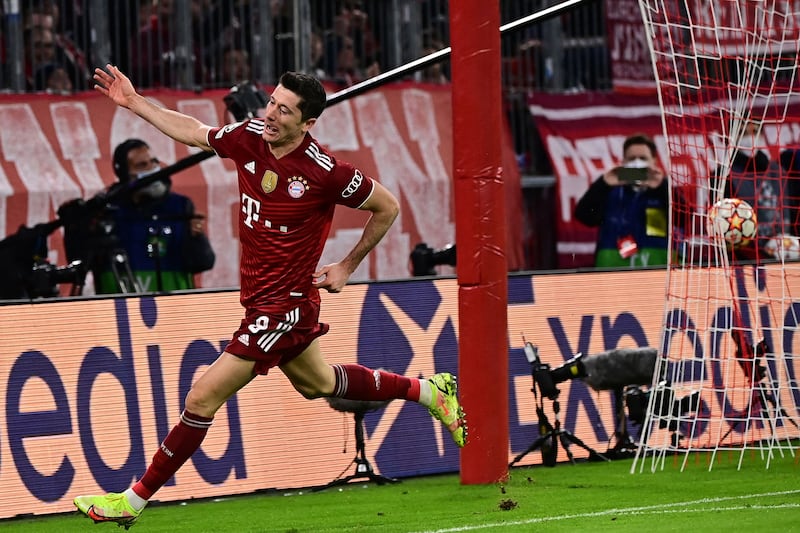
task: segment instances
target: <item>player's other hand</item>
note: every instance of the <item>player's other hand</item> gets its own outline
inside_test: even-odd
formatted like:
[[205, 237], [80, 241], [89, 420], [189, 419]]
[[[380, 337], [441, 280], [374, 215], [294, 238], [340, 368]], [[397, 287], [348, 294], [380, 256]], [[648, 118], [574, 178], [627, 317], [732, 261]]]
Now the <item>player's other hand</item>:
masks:
[[338, 293], [343, 289], [349, 278], [350, 273], [339, 263], [333, 263], [322, 267], [313, 274], [313, 286], [318, 289], [327, 291], [333, 293]]

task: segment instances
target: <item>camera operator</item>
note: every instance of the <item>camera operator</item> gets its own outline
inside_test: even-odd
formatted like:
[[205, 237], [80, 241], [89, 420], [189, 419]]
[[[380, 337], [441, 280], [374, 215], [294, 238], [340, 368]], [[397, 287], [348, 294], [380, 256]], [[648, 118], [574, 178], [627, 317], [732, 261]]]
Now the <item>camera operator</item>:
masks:
[[59, 208], [59, 214], [65, 225], [65, 246], [68, 258], [85, 260], [93, 275], [96, 294], [108, 294], [131, 292], [169, 291], [195, 288], [193, 275], [213, 268], [215, 255], [203, 228], [203, 216], [196, 214], [192, 201], [186, 196], [171, 191], [171, 179], [167, 176], [149, 182], [140, 180], [162, 168], [146, 143], [139, 139], [129, 139], [116, 146], [113, 155], [113, 167], [119, 182], [104, 193], [86, 202], [79, 199], [68, 202]]

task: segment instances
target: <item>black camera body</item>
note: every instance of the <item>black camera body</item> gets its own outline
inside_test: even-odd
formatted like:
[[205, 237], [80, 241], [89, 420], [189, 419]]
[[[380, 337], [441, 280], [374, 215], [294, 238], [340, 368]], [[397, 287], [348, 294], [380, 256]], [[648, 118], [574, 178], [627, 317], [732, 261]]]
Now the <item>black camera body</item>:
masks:
[[25, 281], [26, 288], [29, 298], [48, 297], [55, 297], [59, 295], [58, 285], [64, 283], [69, 283], [75, 285], [82, 285], [85, 278], [86, 272], [82, 261], [76, 260], [65, 266], [56, 266], [45, 262], [34, 264], [31, 271]]
[[538, 347], [526, 341], [524, 348], [525, 354], [528, 361], [531, 365], [532, 375], [535, 383], [543, 395], [551, 400], [556, 400], [559, 394], [557, 384], [572, 379], [586, 377], [586, 369], [583, 360], [583, 354], [579, 353], [559, 367], [552, 369], [550, 365], [541, 362], [538, 353]]
[[639, 386], [629, 386], [624, 393], [626, 407], [631, 421], [640, 426], [644, 424], [652, 395], [654, 408], [653, 413], [657, 420], [659, 429], [667, 429], [674, 432], [678, 430], [678, 418], [687, 413], [697, 411], [700, 406], [700, 391], [695, 391], [681, 398], [676, 397], [674, 389], [669, 381], [663, 380], [652, 389], [644, 390]]
[[538, 352], [538, 347], [529, 342], [525, 342], [524, 351], [527, 359], [531, 366], [531, 371], [534, 384], [538, 386], [542, 396], [549, 398], [550, 400], [554, 400], [559, 396], [559, 391], [553, 378], [550, 365], [541, 361]]
[[431, 248], [425, 243], [420, 243], [415, 246], [410, 255], [413, 276], [428, 276], [437, 274], [435, 267], [439, 265], [443, 265], [456, 266], [456, 248], [455, 244], [449, 244], [438, 250]]
[[222, 98], [227, 109], [238, 123], [249, 118], [254, 118], [258, 116], [259, 110], [265, 108], [269, 100], [265, 92], [251, 82], [243, 82], [231, 88], [229, 93]]

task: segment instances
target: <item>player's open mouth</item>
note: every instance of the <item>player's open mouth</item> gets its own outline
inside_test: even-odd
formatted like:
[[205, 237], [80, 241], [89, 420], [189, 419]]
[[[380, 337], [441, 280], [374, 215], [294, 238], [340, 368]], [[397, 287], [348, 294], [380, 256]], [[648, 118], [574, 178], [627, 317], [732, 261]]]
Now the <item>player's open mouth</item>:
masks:
[[273, 126], [266, 124], [265, 125], [265, 132], [269, 135], [274, 135], [278, 133], [278, 129]]

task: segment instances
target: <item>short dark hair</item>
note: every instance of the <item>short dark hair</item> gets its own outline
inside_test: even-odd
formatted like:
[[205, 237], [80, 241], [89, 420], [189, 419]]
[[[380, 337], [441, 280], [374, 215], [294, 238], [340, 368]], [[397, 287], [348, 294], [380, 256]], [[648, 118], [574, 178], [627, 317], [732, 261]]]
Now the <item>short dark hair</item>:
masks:
[[301, 97], [298, 106], [302, 114], [302, 120], [305, 121], [311, 118], [318, 118], [322, 113], [326, 106], [327, 96], [322, 83], [315, 77], [301, 72], [287, 71], [280, 77], [279, 84]]
[[117, 146], [114, 151], [112, 161], [114, 171], [121, 183], [127, 182], [130, 178], [128, 167], [128, 153], [132, 150], [137, 148], [144, 147], [149, 149], [149, 145], [143, 140], [135, 138], [131, 138], [124, 141]]
[[655, 143], [651, 137], [645, 134], [639, 134], [631, 135], [625, 139], [623, 146], [623, 155], [628, 148], [632, 145], [642, 144], [647, 145], [650, 150], [653, 157], [657, 157], [657, 149]]

